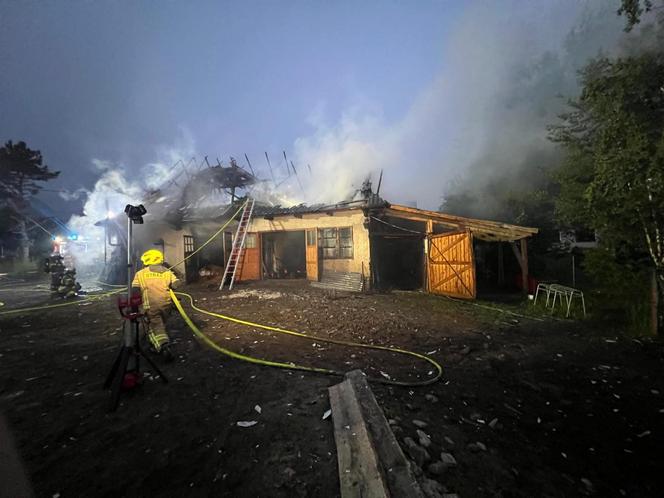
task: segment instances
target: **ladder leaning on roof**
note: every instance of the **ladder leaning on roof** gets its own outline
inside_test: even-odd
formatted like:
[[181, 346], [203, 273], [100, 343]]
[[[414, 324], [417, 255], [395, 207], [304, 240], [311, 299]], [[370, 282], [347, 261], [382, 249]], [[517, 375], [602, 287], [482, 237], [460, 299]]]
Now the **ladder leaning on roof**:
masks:
[[249, 197], [245, 203], [233, 241], [231, 252], [218, 290], [223, 290], [224, 285], [230, 276], [228, 289], [231, 290], [233, 286], [244, 246], [249, 224], [253, 213], [254, 205], [254, 200]]

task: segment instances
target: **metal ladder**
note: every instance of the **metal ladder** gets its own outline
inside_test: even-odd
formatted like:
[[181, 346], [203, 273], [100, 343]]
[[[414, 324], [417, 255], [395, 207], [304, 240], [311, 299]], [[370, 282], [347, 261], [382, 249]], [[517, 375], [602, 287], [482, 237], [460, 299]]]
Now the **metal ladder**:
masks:
[[233, 286], [244, 246], [248, 228], [253, 212], [255, 201], [249, 197], [245, 203], [233, 241], [231, 253], [226, 266], [219, 288], [222, 291], [228, 277], [230, 276], [230, 280], [228, 288], [230, 291]]

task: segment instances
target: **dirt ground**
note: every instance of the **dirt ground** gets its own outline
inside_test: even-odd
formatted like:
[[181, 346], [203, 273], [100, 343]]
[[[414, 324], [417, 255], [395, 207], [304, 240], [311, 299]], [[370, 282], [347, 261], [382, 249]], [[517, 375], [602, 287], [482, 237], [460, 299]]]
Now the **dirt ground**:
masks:
[[[521, 317], [422, 293], [332, 295], [300, 281], [275, 281], [239, 286], [229, 296], [201, 284], [188, 287], [199, 306], [238, 317], [329, 337], [402, 347], [430, 355], [445, 367], [443, 380], [429, 387], [407, 388], [371, 385], [401, 444], [406, 435], [418, 440], [412, 420], [424, 421], [432, 443], [420, 477], [436, 480], [449, 492], [465, 497], [661, 496], [664, 437], [664, 348], [662, 342], [619, 337], [581, 322]], [[339, 494], [332, 420], [322, 418], [329, 405], [327, 389], [341, 378], [256, 366], [225, 357], [198, 342], [177, 315], [170, 322], [177, 362], [162, 366], [170, 381], [164, 385], [149, 374], [141, 387], [125, 394], [116, 413], [107, 414], [108, 392], [101, 389], [120, 339], [120, 320], [112, 297], [100, 301], [17, 315], [0, 315], [0, 408], [8, 418], [37, 496], [176, 496], [335, 497]], [[344, 370], [361, 368], [370, 376], [412, 380], [428, 378], [429, 364], [389, 353], [358, 350], [253, 329], [204, 316], [185, 306], [206, 334], [226, 348], [252, 356]], [[47, 302], [49, 293], [32, 292], [36, 282], [0, 281], [0, 311]], [[454, 455], [457, 466], [432, 466], [443, 451]], [[252, 427], [238, 427], [237, 421], [257, 421]]]

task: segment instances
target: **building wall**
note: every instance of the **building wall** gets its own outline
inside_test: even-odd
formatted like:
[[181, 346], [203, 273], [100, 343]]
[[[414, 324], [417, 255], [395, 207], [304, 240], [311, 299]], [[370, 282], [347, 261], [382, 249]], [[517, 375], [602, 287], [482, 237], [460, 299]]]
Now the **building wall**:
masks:
[[323, 272], [327, 271], [346, 272], [364, 272], [365, 276], [369, 275], [370, 252], [368, 231], [364, 226], [364, 215], [361, 211], [355, 210], [352, 211], [342, 211], [334, 212], [332, 216], [325, 214], [303, 214], [300, 219], [293, 216], [277, 216], [272, 220], [267, 220], [263, 218], [253, 218], [249, 228], [249, 232], [265, 232], [291, 230], [302, 230], [314, 228], [331, 228], [352, 227], [353, 235], [353, 259], [321, 259]]
[[[164, 257], [166, 262], [172, 265], [179, 263], [184, 259], [184, 235], [192, 235], [192, 232], [187, 228], [180, 230], [175, 230], [166, 225], [160, 230], [160, 236], [164, 241]], [[184, 278], [186, 278], [185, 262], [177, 265], [174, 269], [178, 275], [180, 275]]]

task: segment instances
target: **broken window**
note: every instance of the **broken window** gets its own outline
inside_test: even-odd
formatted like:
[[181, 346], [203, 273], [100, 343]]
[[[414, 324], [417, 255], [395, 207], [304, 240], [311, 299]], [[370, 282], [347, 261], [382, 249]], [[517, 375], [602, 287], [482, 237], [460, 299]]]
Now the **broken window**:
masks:
[[341, 228], [325, 228], [320, 231], [321, 236], [320, 238], [322, 250], [322, 255], [324, 259], [353, 258], [352, 227], [345, 227]]

